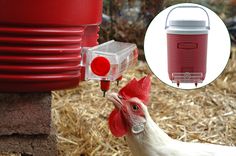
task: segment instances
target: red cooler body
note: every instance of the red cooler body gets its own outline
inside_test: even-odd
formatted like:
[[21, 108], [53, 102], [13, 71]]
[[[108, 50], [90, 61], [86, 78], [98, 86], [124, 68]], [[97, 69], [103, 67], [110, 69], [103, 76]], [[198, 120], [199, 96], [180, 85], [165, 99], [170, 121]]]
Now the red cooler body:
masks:
[[207, 40], [208, 36], [207, 34], [187, 35], [172, 34], [168, 34], [167, 36], [168, 42], [168, 67], [169, 77], [173, 82], [180, 83], [197, 83], [202, 82], [205, 78], [206, 71], [207, 53]]
[[80, 69], [81, 57], [81, 51], [82, 47], [91, 47], [97, 45], [99, 27], [97, 26], [101, 23], [102, 17], [102, 0], [68, 0], [10, 0], [0, 0], [0, 92], [33, 92], [48, 91], [76, 87], [80, 81], [81, 73]]
[[[179, 86], [180, 83], [195, 83], [195, 85], [202, 82], [205, 79], [207, 66], [207, 53], [209, 22], [207, 27], [206, 21], [202, 20], [170, 20], [167, 27], [168, 16], [167, 18], [166, 25], [167, 34], [168, 68], [168, 72], [170, 80], [175, 83]], [[178, 8], [190, 8], [188, 7], [201, 8], [196, 6], [179, 6]], [[209, 19], [208, 15], [207, 13], [208, 21]], [[175, 8], [170, 11], [173, 11]]]

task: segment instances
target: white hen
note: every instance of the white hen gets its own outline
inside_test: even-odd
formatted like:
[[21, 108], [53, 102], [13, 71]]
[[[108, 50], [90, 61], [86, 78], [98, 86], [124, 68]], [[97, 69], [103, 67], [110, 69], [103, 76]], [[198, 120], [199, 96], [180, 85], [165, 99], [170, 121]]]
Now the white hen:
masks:
[[[198, 143], [190, 143], [178, 141], [171, 138], [162, 130], [158, 126], [152, 119], [145, 104], [148, 100], [148, 94], [150, 87], [150, 77], [146, 77], [138, 81], [135, 79], [133, 80], [123, 88], [121, 90], [119, 94], [115, 93], [108, 94], [108, 99], [114, 103], [115, 107], [109, 118], [109, 127], [113, 135], [119, 137], [126, 136], [128, 144], [134, 156], [236, 156], [236, 147], [223, 146], [219, 145], [208, 144]], [[141, 89], [136, 89], [137, 84]]]

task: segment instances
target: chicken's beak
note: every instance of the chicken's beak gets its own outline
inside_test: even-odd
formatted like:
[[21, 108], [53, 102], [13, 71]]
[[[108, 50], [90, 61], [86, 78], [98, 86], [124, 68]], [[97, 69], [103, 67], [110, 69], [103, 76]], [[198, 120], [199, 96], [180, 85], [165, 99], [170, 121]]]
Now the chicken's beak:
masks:
[[114, 106], [119, 109], [121, 109], [122, 105], [122, 103], [121, 99], [120, 99], [118, 94], [116, 93], [108, 93], [107, 97], [109, 101], [113, 102]]

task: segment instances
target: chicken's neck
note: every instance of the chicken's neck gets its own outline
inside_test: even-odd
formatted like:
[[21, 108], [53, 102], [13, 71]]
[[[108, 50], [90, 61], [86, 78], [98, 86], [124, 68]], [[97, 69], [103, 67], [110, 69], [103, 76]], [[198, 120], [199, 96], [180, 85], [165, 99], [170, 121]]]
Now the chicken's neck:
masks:
[[[160, 128], [158, 126], [152, 119], [149, 114], [146, 114], [146, 120], [145, 127], [144, 131], [138, 134], [133, 134], [131, 131], [127, 137], [127, 141], [131, 149], [137, 150], [138, 149], [142, 149], [145, 147], [149, 147], [147, 148], [162, 146], [168, 144], [172, 139]], [[139, 151], [140, 153], [143, 151]]]

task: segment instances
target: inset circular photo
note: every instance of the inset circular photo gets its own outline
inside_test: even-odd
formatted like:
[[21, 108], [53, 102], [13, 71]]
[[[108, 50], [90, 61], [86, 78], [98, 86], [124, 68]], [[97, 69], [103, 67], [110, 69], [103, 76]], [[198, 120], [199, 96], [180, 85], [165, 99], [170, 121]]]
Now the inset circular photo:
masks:
[[144, 50], [146, 59], [149, 66], [153, 73], [163, 82], [170, 86], [182, 89], [194, 89], [205, 86], [214, 81], [224, 70], [229, 60], [231, 45], [229, 33], [223, 21], [211, 10], [201, 5], [190, 3], [181, 3], [167, 8], [157, 15], [151, 23], [146, 33], [144, 44]]

